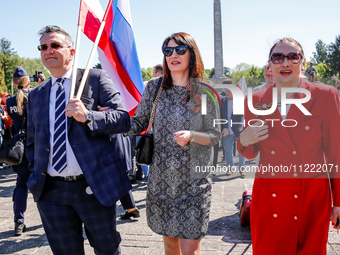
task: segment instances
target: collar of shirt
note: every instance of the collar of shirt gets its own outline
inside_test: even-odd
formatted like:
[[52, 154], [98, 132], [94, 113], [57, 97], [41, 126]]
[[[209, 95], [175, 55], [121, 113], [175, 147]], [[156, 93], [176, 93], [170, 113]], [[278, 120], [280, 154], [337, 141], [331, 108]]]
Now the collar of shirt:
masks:
[[[59, 78], [71, 79], [72, 72], [72, 68], [71, 68], [61, 77]], [[51, 77], [52, 81], [52, 86], [53, 86], [55, 85], [58, 78], [57, 78], [52, 75]]]

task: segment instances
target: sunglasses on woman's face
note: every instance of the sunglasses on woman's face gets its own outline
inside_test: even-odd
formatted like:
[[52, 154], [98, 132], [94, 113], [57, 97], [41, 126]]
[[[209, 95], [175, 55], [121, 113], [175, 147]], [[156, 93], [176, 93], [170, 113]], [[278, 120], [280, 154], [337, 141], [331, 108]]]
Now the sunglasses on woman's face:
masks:
[[166, 57], [168, 57], [172, 56], [172, 55], [174, 51], [175, 50], [178, 55], [184, 55], [186, 53], [188, 46], [186, 45], [180, 45], [176, 47], [168, 47], [164, 48], [163, 52]]
[[[54, 42], [50, 44], [50, 47], [53, 49], [58, 49], [63, 47], [64, 46], [60, 43], [58, 42]], [[48, 44], [43, 44], [41, 45], [40, 45], [37, 47], [39, 51], [44, 51], [48, 49]]]
[[285, 55], [282, 53], [272, 53], [270, 59], [273, 64], [281, 64], [283, 63], [285, 58], [292, 64], [296, 64], [300, 63], [300, 62], [303, 57], [301, 53], [297, 52], [292, 52], [287, 55]]

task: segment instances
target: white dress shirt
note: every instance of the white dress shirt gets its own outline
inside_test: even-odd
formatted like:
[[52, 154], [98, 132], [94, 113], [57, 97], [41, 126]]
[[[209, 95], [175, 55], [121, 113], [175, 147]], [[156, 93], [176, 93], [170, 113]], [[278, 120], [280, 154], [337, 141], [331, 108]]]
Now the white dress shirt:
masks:
[[[58, 88], [56, 81], [59, 78], [52, 76], [51, 79], [52, 84], [50, 93], [49, 108], [49, 120], [50, 142], [50, 151], [48, 167], [47, 172], [50, 176], [75, 176], [79, 175], [83, 173], [79, 165], [72, 149], [69, 142], [68, 138], [68, 134], [67, 125], [65, 125], [66, 133], [66, 148], [67, 166], [60, 174], [52, 167], [53, 145], [53, 139], [55, 119], [55, 106], [56, 92]], [[63, 86], [65, 90], [65, 107], [68, 102], [69, 94], [70, 96], [71, 79], [72, 69], [71, 69], [61, 77], [66, 79], [63, 83]]]

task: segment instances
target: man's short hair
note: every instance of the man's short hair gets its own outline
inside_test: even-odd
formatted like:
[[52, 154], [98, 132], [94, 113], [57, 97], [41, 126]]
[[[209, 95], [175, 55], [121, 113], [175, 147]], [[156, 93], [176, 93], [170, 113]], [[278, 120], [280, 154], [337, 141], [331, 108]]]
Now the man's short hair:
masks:
[[55, 32], [53, 33], [56, 33], [61, 34], [65, 36], [65, 40], [67, 44], [69, 47], [73, 47], [73, 41], [71, 37], [66, 31], [59, 27], [54, 25], [48, 25], [40, 30], [38, 34], [41, 36], [39, 40], [41, 41], [42, 37], [46, 34]]
[[222, 82], [222, 84], [233, 84], [232, 79], [228, 78], [225, 78]]
[[164, 74], [163, 70], [163, 66], [160, 64], [156, 65], [155, 64], [154, 69], [155, 73], [159, 72], [162, 76]]

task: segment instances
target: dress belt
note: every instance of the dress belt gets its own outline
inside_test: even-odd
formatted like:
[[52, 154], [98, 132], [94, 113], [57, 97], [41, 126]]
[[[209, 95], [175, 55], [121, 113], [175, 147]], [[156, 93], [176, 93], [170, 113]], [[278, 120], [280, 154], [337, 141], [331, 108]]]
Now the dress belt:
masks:
[[67, 176], [61, 177], [63, 176], [51, 176], [47, 174], [48, 177], [55, 180], [70, 181], [74, 181], [82, 179], [86, 179], [85, 178], [83, 174], [76, 176]]

